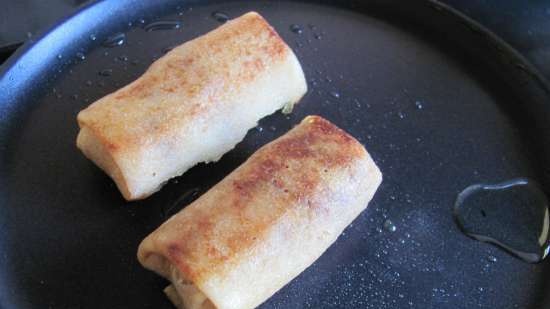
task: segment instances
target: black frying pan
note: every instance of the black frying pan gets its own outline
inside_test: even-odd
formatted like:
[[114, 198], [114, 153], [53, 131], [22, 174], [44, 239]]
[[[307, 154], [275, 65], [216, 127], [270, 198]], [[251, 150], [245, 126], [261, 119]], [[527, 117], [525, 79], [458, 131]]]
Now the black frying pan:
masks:
[[[469, 19], [434, 1], [326, 1], [309, 2], [261, 1], [102, 1], [89, 5], [16, 52], [3, 66], [0, 78], [0, 308], [172, 308], [161, 291], [167, 282], [139, 266], [135, 257], [138, 243], [170, 215], [214, 185], [262, 145], [284, 133], [308, 114], [321, 114], [363, 141], [384, 174], [384, 181], [370, 206], [320, 259], [268, 301], [261, 308], [549, 308], [549, 263], [528, 264], [493, 246], [467, 238], [454, 223], [451, 210], [457, 194], [468, 185], [481, 182], [494, 183], [517, 177], [528, 177], [550, 192], [550, 88], [545, 80], [510, 47]], [[212, 13], [219, 10], [232, 17], [255, 9], [265, 16], [298, 54], [309, 82], [310, 91], [289, 117], [278, 113], [262, 120], [258, 129], [251, 130], [245, 140], [215, 164], [197, 166], [145, 201], [126, 203], [111, 181], [75, 148], [77, 112], [95, 100], [135, 79], [170, 46], [189, 40], [219, 25]], [[182, 21], [180, 29], [145, 32], [141, 20], [146, 24], [158, 20]], [[110, 49], [100, 43], [118, 31], [126, 33], [125, 43]], [[291, 24], [300, 25], [302, 34], [290, 31]], [[516, 212], [499, 214], [513, 218]], [[396, 226], [388, 228], [388, 219]]]

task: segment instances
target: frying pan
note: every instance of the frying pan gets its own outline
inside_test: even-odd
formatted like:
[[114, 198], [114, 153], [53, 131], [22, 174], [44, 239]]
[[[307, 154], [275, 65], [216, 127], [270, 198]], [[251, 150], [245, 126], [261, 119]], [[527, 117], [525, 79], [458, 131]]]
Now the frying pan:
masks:
[[[319, 113], [363, 142], [384, 174], [384, 181], [370, 205], [319, 260], [260, 307], [269, 308], [549, 308], [549, 263], [528, 264], [488, 244], [468, 239], [452, 221], [452, 206], [459, 191], [472, 184], [526, 177], [537, 182], [548, 195], [550, 184], [550, 87], [537, 71], [509, 46], [476, 23], [436, 1], [169, 1], [99, 1], [84, 7], [18, 50], [3, 66], [0, 77], [0, 308], [172, 308], [161, 291], [167, 282], [138, 265], [135, 255], [139, 242], [165, 220], [223, 178], [262, 145], [281, 135], [307, 115]], [[220, 24], [212, 12], [222, 12], [233, 18], [252, 9], [263, 14], [295, 51], [302, 64], [311, 89], [291, 115], [274, 114], [262, 120], [233, 151], [216, 163], [198, 166], [170, 182], [159, 192], [144, 201], [126, 203], [110, 180], [75, 148], [77, 112], [95, 100], [135, 79], [170, 47], [209, 31]], [[181, 21], [178, 28], [144, 32], [144, 24], [159, 21]], [[115, 33], [125, 33], [123, 45], [107, 48], [101, 43]], [[302, 31], [291, 31], [291, 24], [296, 24]], [[384, 229], [390, 219], [394, 228]], [[513, 211], [500, 216], [516, 216]]]

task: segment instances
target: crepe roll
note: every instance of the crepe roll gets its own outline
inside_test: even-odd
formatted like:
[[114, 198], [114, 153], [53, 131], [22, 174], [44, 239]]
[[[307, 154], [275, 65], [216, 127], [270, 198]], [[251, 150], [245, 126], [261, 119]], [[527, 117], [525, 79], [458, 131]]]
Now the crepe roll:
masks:
[[258, 120], [284, 107], [290, 108], [307, 92], [307, 86], [301, 66], [295, 55], [275, 31], [259, 14], [252, 12], [228, 22], [207, 34], [178, 46], [153, 63], [143, 75], [128, 85], [96, 101], [78, 114], [77, 119], [80, 129], [77, 139], [78, 148], [113, 179], [124, 197], [128, 200], [142, 199], [157, 191], [168, 180], [183, 173], [197, 163], [216, 161], [243, 139], [249, 129], [257, 125]]
[[314, 262], [337, 238], [341, 233], [367, 206], [382, 180], [382, 174], [365, 149], [358, 141], [328, 121], [318, 116], [308, 116], [297, 126], [281, 137], [259, 149], [244, 163], [206, 193], [168, 220], [143, 240], [138, 249], [138, 260], [143, 266], [172, 281], [165, 292], [180, 309], [245, 309], [257, 307]]

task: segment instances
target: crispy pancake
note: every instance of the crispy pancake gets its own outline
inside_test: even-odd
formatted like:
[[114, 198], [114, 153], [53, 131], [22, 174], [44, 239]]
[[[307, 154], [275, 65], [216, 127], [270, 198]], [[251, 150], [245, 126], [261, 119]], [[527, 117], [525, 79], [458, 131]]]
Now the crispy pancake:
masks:
[[366, 207], [382, 180], [381, 173], [362, 145], [349, 135], [321, 117], [309, 116], [288, 133], [258, 150], [242, 165], [197, 200], [169, 219], [140, 244], [138, 258], [141, 264], [170, 280], [173, 284], [165, 291], [175, 304], [187, 309], [246, 309], [258, 306], [314, 262], [336, 239], [347, 225], [351, 223]]
[[121, 89], [98, 100], [79, 113], [77, 118], [80, 129], [77, 139], [77, 145], [86, 156], [112, 177], [126, 200], [143, 199], [156, 191], [169, 179], [180, 175], [197, 163], [216, 161], [225, 153], [233, 148], [260, 119], [283, 107], [295, 104], [308, 91], [302, 69], [295, 55], [269, 24], [257, 13], [251, 12], [227, 23], [205, 35], [178, 46], [154, 63], [140, 78]]

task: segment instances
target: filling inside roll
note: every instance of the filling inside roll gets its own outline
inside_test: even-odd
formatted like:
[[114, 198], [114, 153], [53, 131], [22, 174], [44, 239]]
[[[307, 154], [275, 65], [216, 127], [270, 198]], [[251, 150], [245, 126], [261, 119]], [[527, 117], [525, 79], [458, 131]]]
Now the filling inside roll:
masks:
[[216, 309], [216, 307], [192, 282], [181, 277], [179, 271], [171, 266], [171, 280], [172, 284], [166, 287], [164, 291], [167, 296], [177, 308], [182, 309]]
[[155, 254], [151, 254], [148, 258], [149, 264], [152, 270], [172, 282], [164, 290], [164, 292], [171, 302], [179, 309], [216, 309], [216, 306], [209, 300], [207, 296], [198, 289], [191, 281], [187, 279], [171, 264], [162, 256]]

